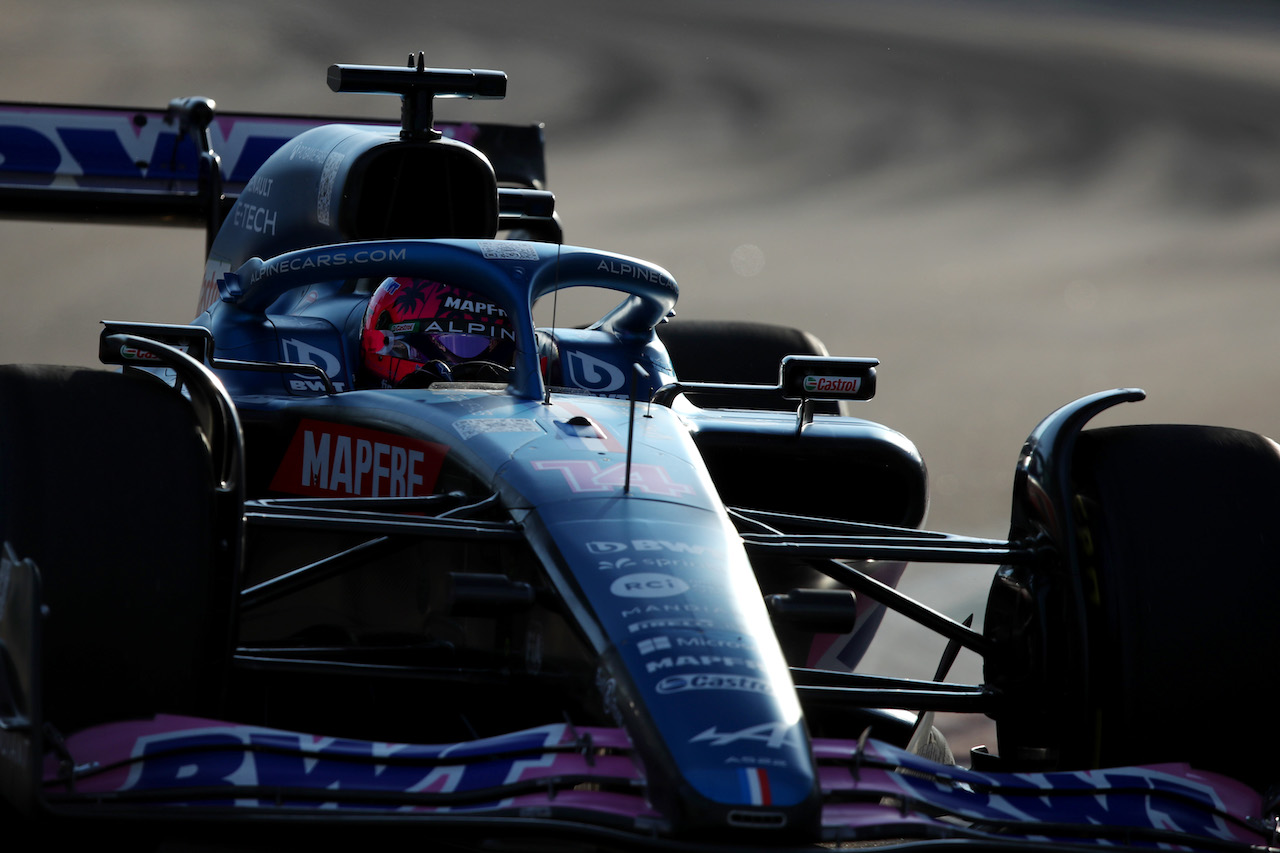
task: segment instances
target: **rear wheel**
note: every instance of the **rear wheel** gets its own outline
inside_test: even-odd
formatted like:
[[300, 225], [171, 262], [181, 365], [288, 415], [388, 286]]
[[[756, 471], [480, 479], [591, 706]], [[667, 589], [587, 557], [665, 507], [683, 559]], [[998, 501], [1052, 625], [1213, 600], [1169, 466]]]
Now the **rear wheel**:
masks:
[[0, 368], [0, 539], [38, 567], [47, 611], [43, 624], [43, 718], [65, 732], [98, 722], [166, 712], [213, 713], [220, 693], [231, 628], [232, 581], [225, 555], [233, 533], [215, 531], [215, 477], [209, 451], [188, 401], [151, 377], [58, 367], [4, 366]]

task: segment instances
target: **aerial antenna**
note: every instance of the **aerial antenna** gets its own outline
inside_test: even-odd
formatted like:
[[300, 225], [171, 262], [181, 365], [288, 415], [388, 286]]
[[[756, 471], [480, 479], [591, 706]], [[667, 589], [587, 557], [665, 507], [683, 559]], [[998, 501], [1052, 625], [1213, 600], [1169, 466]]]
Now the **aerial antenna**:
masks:
[[633, 452], [634, 427], [636, 415], [636, 407], [638, 380], [641, 375], [647, 379], [651, 375], [638, 363], [633, 363], [633, 368], [629, 396], [630, 400], [627, 445], [623, 493], [629, 495]]
[[[552, 343], [552, 353], [558, 353], [558, 346], [556, 342], [556, 318], [557, 314], [560, 273], [561, 244], [556, 243], [556, 258], [550, 335]], [[543, 376], [544, 392], [544, 405], [550, 405], [551, 391], [551, 386], [549, 382], [550, 364], [548, 360], [548, 372]], [[541, 361], [539, 357], [539, 369], [541, 369]]]

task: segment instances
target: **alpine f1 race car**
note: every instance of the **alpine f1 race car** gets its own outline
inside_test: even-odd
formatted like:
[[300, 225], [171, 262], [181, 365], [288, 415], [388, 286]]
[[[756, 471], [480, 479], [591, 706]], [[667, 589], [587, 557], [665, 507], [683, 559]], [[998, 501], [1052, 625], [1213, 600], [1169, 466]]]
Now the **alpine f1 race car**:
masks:
[[[11, 218], [186, 224], [206, 229], [208, 251], [197, 317], [183, 325], [104, 321], [99, 356], [111, 369], [0, 366], [0, 779], [6, 828], [46, 841], [127, 839], [133, 847], [271, 849], [341, 843], [502, 850], [768, 850], [871, 845], [911, 848], [1280, 850], [1280, 744], [1273, 690], [1280, 645], [1280, 448], [1266, 437], [1227, 428], [1169, 425], [1086, 428], [1096, 413], [1144, 397], [1139, 389], [1104, 390], [1051, 412], [1030, 434], [1015, 467], [1008, 538], [974, 538], [922, 529], [929, 485], [920, 452], [898, 431], [851, 414], [876, 392], [876, 359], [831, 356], [812, 334], [771, 325], [677, 319], [677, 283], [665, 268], [629, 256], [567, 245], [545, 175], [541, 127], [435, 122], [434, 98], [501, 99], [503, 72], [427, 68], [420, 54], [404, 67], [332, 65], [331, 89], [401, 97], [401, 124], [217, 112], [207, 98], [176, 99], [166, 110], [0, 104], [0, 212]], [[911, 561], [996, 565], [981, 631], [895, 591]], [[857, 663], [888, 608], [947, 641], [934, 681], [860, 674]], [[999, 746], [955, 759], [931, 721], [941, 711], [993, 718]], [[590, 324], [555, 325], [556, 302], [581, 287], [610, 292], [612, 307]], [[949, 682], [950, 663], [963, 648], [982, 656], [983, 684]]]

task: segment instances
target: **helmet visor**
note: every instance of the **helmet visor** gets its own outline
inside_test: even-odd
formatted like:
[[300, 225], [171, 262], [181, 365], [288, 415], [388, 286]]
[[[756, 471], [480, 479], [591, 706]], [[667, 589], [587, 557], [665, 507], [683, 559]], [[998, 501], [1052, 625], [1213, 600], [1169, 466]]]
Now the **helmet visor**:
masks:
[[474, 334], [451, 333], [434, 335], [435, 343], [456, 358], [467, 360], [476, 359], [489, 352], [493, 346], [502, 340], [482, 335]]

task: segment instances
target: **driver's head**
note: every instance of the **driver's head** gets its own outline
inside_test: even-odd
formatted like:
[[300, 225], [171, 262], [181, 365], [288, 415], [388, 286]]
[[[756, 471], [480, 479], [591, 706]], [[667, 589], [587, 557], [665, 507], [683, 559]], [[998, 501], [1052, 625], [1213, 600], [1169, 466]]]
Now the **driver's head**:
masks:
[[505, 311], [480, 295], [466, 289], [426, 279], [395, 278], [384, 281], [373, 294], [366, 309], [361, 334], [362, 364], [374, 383], [384, 387], [396, 387], [406, 384], [425, 384], [441, 378], [500, 378], [513, 362], [515, 347], [514, 333]]

